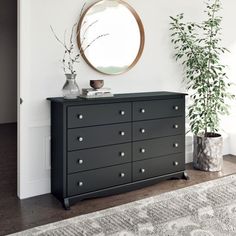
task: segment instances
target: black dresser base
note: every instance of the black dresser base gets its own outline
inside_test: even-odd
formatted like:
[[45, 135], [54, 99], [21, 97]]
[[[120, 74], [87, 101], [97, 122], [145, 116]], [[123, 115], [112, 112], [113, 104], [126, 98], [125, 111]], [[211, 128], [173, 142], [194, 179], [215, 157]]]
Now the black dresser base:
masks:
[[70, 210], [70, 206], [78, 202], [83, 200], [88, 199], [103, 197], [122, 193], [135, 190], [152, 185], [164, 180], [177, 179], [182, 179], [189, 180], [189, 178], [188, 174], [184, 171], [180, 172], [178, 172], [173, 174], [165, 175], [158, 177], [143, 180], [123, 185], [121, 185], [97, 191], [87, 193], [66, 198], [63, 201], [63, 206], [66, 210]]
[[82, 99], [68, 100], [61, 98], [48, 98], [51, 102], [51, 191], [63, 204], [65, 209], [69, 209], [72, 204], [85, 199], [102, 197], [134, 190], [154, 184], [162, 180], [173, 179], [188, 179], [185, 169], [185, 94], [169, 92], [153, 92], [149, 93], [118, 94], [111, 98], [97, 99]]

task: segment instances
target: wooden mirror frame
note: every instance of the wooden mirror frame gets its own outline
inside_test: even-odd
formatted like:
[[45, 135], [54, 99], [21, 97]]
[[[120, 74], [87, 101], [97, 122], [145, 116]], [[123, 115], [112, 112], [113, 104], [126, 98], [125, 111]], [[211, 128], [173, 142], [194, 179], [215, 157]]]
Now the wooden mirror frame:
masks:
[[140, 45], [139, 50], [136, 57], [132, 63], [128, 66], [126, 70], [122, 71], [123, 72], [116, 73], [110, 74], [112, 73], [106, 73], [99, 70], [90, 62], [83, 51], [83, 49], [81, 45], [81, 38], [80, 40], [81, 33], [80, 35], [82, 23], [88, 11], [97, 4], [103, 2], [108, 1], [106, 0], [99, 0], [88, 7], [82, 14], [77, 27], [77, 44], [79, 48], [81, 51], [81, 55], [88, 65], [98, 72], [103, 74], [110, 75], [119, 75], [125, 73], [134, 67], [140, 59], [144, 49], [145, 41], [145, 33], [141, 18], [139, 16], [135, 9], [132, 7], [127, 3], [122, 0], [116, 0], [118, 3], [124, 5], [133, 15], [138, 25], [140, 33]]

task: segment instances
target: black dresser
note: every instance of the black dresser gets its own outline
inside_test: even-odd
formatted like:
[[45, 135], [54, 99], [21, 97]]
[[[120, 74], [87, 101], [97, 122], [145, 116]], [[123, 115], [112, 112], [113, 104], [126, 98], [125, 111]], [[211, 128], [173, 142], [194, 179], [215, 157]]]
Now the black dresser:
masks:
[[51, 191], [63, 204], [67, 210], [73, 202], [87, 198], [99, 197], [131, 190], [153, 184], [163, 179], [178, 178], [187, 178], [185, 171], [185, 94], [166, 92], [152, 92], [150, 93], [118, 94], [111, 98], [87, 99], [79, 98], [75, 100], [66, 100], [62, 98], [48, 98], [51, 102], [51, 135], [52, 139], [51, 146]]

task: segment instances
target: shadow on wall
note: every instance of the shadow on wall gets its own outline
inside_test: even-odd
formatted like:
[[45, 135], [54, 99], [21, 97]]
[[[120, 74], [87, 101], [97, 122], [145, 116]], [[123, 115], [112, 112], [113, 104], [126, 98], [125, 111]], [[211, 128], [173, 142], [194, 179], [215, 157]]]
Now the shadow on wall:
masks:
[[[222, 126], [225, 132], [229, 134], [229, 153], [235, 155], [236, 155], [236, 144], [235, 146], [236, 140], [236, 127], [235, 123], [236, 119], [236, 101], [234, 100], [230, 102], [231, 107], [230, 111], [230, 115], [223, 118], [222, 119]], [[231, 89], [232, 93], [236, 94], [236, 70], [235, 66], [236, 58], [236, 39], [235, 42], [230, 46], [226, 47], [230, 50], [230, 54], [225, 55], [223, 59], [225, 64], [228, 65], [228, 76], [231, 82], [234, 84]]]
[[[235, 84], [236, 84], [236, 70], [235, 66], [236, 58], [236, 32], [232, 27], [232, 22], [235, 22], [236, 20], [235, 10], [236, 6], [236, 1], [234, 0], [222, 0], [223, 6], [223, 10], [222, 10], [224, 13], [223, 17], [222, 36], [223, 40], [222, 44], [228, 49], [230, 50], [230, 53], [226, 53], [222, 58], [224, 64], [228, 66], [228, 76], [231, 82]], [[229, 137], [228, 142], [228, 150], [230, 154], [236, 155], [236, 127], [235, 123], [236, 119], [236, 101], [231, 101], [230, 104], [231, 106], [230, 115], [222, 118], [222, 127], [225, 133], [227, 133]], [[236, 94], [236, 85], [232, 86], [232, 93]]]

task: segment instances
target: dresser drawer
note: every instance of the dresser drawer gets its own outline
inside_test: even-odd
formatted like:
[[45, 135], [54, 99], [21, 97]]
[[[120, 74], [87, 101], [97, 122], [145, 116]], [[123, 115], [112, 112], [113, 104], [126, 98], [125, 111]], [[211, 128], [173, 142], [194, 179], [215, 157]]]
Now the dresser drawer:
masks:
[[161, 100], [157, 100], [138, 102], [134, 102], [133, 105], [133, 120], [139, 121], [138, 120], [154, 119], [167, 117], [171, 117], [183, 115], [185, 110], [185, 100], [186, 99], [183, 98], [179, 99], [175, 99]]
[[163, 175], [181, 171], [185, 169], [185, 162], [184, 153], [180, 153], [182, 154], [177, 154], [155, 158], [147, 160], [134, 162], [133, 165], [133, 181], [136, 181], [149, 178], [156, 177]]
[[131, 121], [131, 103], [116, 103], [112, 104], [93, 105], [81, 106], [74, 106], [68, 107], [67, 114], [67, 124], [68, 128], [72, 128], [88, 126], [98, 125], [127, 122]]
[[133, 125], [133, 139], [134, 141], [148, 139], [156, 138], [160, 137], [176, 135], [180, 134], [184, 134], [185, 130], [185, 118], [183, 117], [177, 117], [175, 118], [161, 119], [146, 121], [134, 122]]
[[129, 183], [131, 182], [131, 164], [123, 164], [125, 165], [121, 165], [110, 167], [100, 169], [73, 174], [68, 176], [68, 196], [72, 196], [75, 195], [85, 193], [102, 189], [118, 185]]
[[73, 151], [73, 150], [89, 148], [115, 144], [130, 142], [131, 140], [131, 123], [124, 123], [122, 124], [110, 125], [102, 126], [90, 127], [86, 128], [70, 129], [68, 131], [68, 151]]
[[131, 162], [131, 142], [126, 144], [113, 145], [111, 146], [98, 148], [88, 149], [70, 152], [68, 154], [67, 163], [68, 173], [72, 173], [79, 172], [87, 170], [95, 169], [109, 166], [121, 164]]
[[134, 142], [133, 145], [133, 160], [135, 161], [161, 156], [177, 153], [184, 152], [185, 146], [185, 140], [184, 135], [180, 135], [176, 136], [173, 136], [155, 139], [142, 141]]

